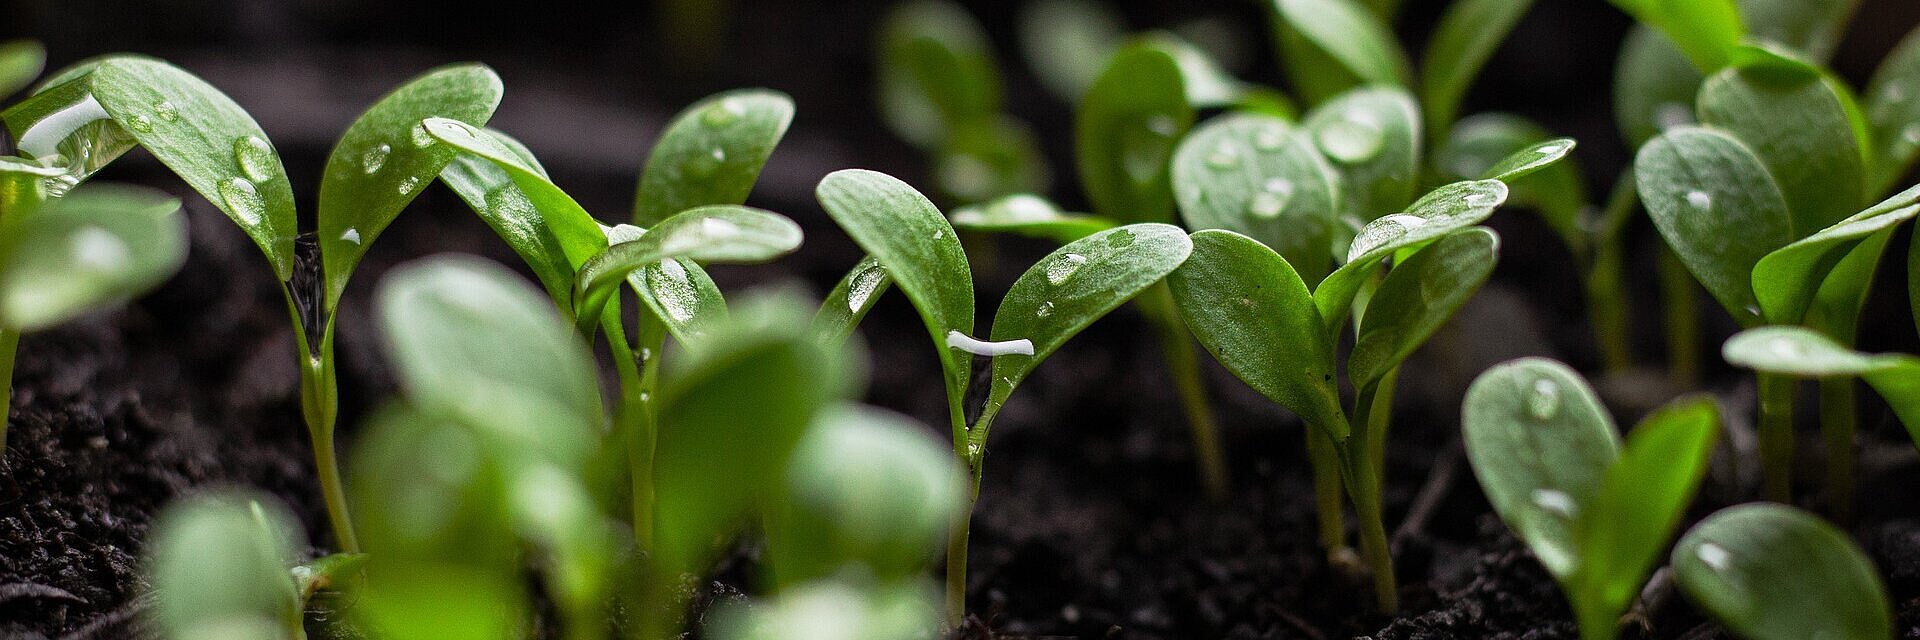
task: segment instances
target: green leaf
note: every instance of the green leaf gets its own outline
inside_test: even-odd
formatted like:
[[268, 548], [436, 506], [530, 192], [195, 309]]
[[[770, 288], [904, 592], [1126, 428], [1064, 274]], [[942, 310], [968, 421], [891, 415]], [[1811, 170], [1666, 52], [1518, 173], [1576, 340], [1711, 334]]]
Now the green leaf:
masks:
[[1857, 141], [1849, 112], [1857, 110], [1843, 85], [1809, 63], [1775, 57], [1763, 63], [1730, 67], [1710, 77], [1701, 88], [1697, 103], [1701, 123], [1724, 130], [1752, 149], [1781, 189], [1793, 219], [1793, 238], [1803, 237], [1823, 228], [1858, 210], [1864, 199], [1864, 150]]
[[1913, 315], [1916, 329], [1920, 329], [1920, 237], [1916, 237], [1912, 242], [1908, 254], [1909, 258], [1908, 275], [1909, 299], [1914, 311]]
[[1408, 357], [1440, 329], [1488, 278], [1497, 260], [1499, 239], [1491, 230], [1476, 227], [1447, 236], [1418, 251], [1409, 259], [1395, 266], [1371, 298], [1349, 358], [1348, 375], [1355, 388], [1366, 388], [1376, 383]]
[[654, 574], [677, 583], [682, 572], [701, 572], [717, 541], [721, 541], [783, 482], [787, 462], [820, 409], [851, 392], [852, 365], [841, 350], [816, 339], [805, 320], [812, 306], [793, 299], [775, 299], [743, 306], [690, 357], [671, 360], [661, 383], [658, 444], [654, 473], [656, 495]]
[[1216, 108], [1233, 106], [1251, 87], [1220, 68], [1205, 51], [1191, 42], [1171, 32], [1149, 32], [1138, 40], [1172, 55], [1180, 69], [1188, 101], [1196, 109]]
[[1816, 60], [1825, 60], [1830, 57], [1847, 26], [1848, 20], [1858, 5], [1860, 0], [1738, 0], [1739, 10], [1751, 39], [1777, 44], [1799, 51]]
[[25, 40], [16, 40], [0, 44], [0, 98], [10, 95], [29, 85], [43, 70], [46, 56], [44, 48], [37, 42]]
[[1525, 541], [1546, 568], [1563, 582], [1579, 568], [1584, 550], [1576, 537], [1577, 525], [1602, 492], [1604, 478], [1617, 459], [1619, 445], [1614, 424], [1585, 380], [1562, 363], [1542, 358], [1523, 358], [1498, 365], [1476, 378], [1463, 401], [1463, 437], [1471, 466], [1494, 510], [1517, 536]]
[[90, 75], [93, 96], [104, 110], [153, 155], [237, 223], [265, 253], [281, 282], [291, 279], [293, 267], [294, 238], [298, 232], [292, 190], [278, 155], [257, 123], [225, 94], [180, 68], [157, 60], [123, 57], [102, 62]]
[[1635, 163], [1639, 194], [1660, 233], [1685, 265], [1719, 302], [1742, 324], [1751, 324], [1760, 318], [1751, 280], [1754, 267], [1765, 255], [1793, 241], [1792, 223], [1784, 197], [1761, 161], [1740, 141], [1714, 129], [1682, 126], [1660, 135], [1639, 150]]
[[1814, 330], [1792, 326], [1767, 326], [1746, 330], [1730, 338], [1723, 346], [1722, 355], [1729, 363], [1758, 371], [1811, 378], [1855, 376], [1865, 379], [1886, 401], [1914, 437], [1916, 444], [1920, 444], [1920, 357], [1901, 354], [1870, 355], [1853, 351]]
[[1581, 226], [1582, 211], [1588, 204], [1587, 188], [1578, 167], [1567, 158], [1576, 145], [1572, 139], [1553, 137], [1541, 126], [1522, 117], [1504, 113], [1483, 113], [1468, 117], [1456, 124], [1449, 139], [1433, 156], [1432, 165], [1444, 179], [1492, 178], [1507, 183], [1511, 190], [1508, 204], [1535, 209], [1577, 255], [1584, 255], [1589, 244], [1587, 230]]
[[349, 610], [357, 624], [381, 638], [392, 640], [487, 640], [512, 637], [525, 631], [528, 618], [532, 613], [524, 569], [494, 565], [479, 565], [451, 560], [419, 561], [407, 559], [386, 559], [376, 556], [369, 566], [363, 586], [354, 592], [354, 606]]
[[[518, 186], [508, 172], [493, 162], [474, 155], [462, 153], [441, 171], [439, 179], [464, 200], [525, 262], [556, 304], [566, 304], [570, 299], [574, 270], [553, 230], [541, 212]], [[500, 132], [489, 130], [490, 135], [503, 142], [511, 139]]]
[[[367, 578], [379, 580], [389, 567], [418, 568], [421, 562], [442, 562], [513, 570], [519, 580], [521, 544], [512, 533], [504, 487], [503, 456], [527, 454], [528, 442], [516, 434], [458, 422], [452, 417], [400, 401], [377, 407], [356, 438], [349, 470], [348, 495], [358, 534], [370, 553]], [[469, 401], [487, 405], [493, 398], [478, 394]]]
[[882, 583], [919, 576], [942, 547], [956, 519], [962, 517], [969, 484], [966, 475], [947, 445], [931, 436], [926, 426], [906, 416], [878, 408], [848, 403], [830, 407], [818, 414], [787, 465], [779, 496], [773, 500], [768, 525], [768, 552], [779, 588], [785, 589], [861, 566]]
[[1697, 68], [1705, 72], [1712, 72], [1727, 64], [1730, 52], [1744, 38], [1745, 30], [1733, 0], [1612, 0], [1615, 4], [1639, 21], [1657, 29], [1673, 40]]
[[918, 0], [897, 7], [886, 17], [880, 32], [878, 85], [882, 115], [897, 135], [924, 148], [936, 148], [944, 143], [958, 126], [990, 119], [1000, 110], [1002, 85], [986, 35], [979, 23], [960, 5], [943, 0]]
[[728, 309], [723, 295], [709, 274], [692, 259], [680, 258], [649, 263], [627, 275], [627, 281], [649, 310], [675, 339], [683, 344], [696, 344], [702, 340], [706, 332], [727, 317]]
[[[581, 266], [574, 285], [574, 316], [584, 330], [598, 323], [605, 306], [634, 271], [672, 259], [683, 258], [698, 261], [736, 263], [761, 263], [789, 254], [800, 246], [803, 235], [798, 225], [778, 214], [739, 205], [708, 205], [687, 210], [664, 220], [636, 240], [617, 243]], [[691, 307], [678, 306], [699, 301], [684, 296], [699, 291], [687, 282], [685, 266], [674, 260], [671, 265], [661, 265], [661, 275], [677, 281], [670, 283], [652, 278], [650, 273], [638, 287], [652, 292], [663, 319], [684, 320], [692, 315]]]
[[99, 185], [77, 190], [29, 213], [9, 211], [0, 224], [0, 326], [13, 331], [34, 331], [44, 329], [105, 306], [118, 303], [159, 285], [178, 270], [188, 254], [187, 225], [178, 200], [147, 189], [122, 186]]
[[1419, 112], [1410, 95], [1401, 89], [1369, 88], [1345, 93], [1319, 106], [1304, 119], [1302, 126], [1341, 175], [1344, 196], [1340, 214], [1364, 222], [1398, 211], [1412, 199], [1422, 153]]
[[794, 104], [786, 94], [766, 89], [748, 89], [722, 93], [697, 102], [676, 116], [654, 145], [636, 188], [633, 222], [647, 228], [672, 215], [697, 206], [744, 203], [772, 151], [784, 135], [794, 115]]
[[1785, 505], [1756, 503], [1722, 509], [1691, 529], [1674, 548], [1671, 559], [1675, 580], [1690, 598], [1740, 637], [1756, 640], [1784, 640], [1822, 637], [1862, 640], [1892, 637], [1887, 594], [1870, 560], [1840, 530], [1803, 511]]
[[1885, 232], [1920, 213], [1920, 186], [1915, 186], [1847, 219], [1765, 255], [1756, 264], [1752, 272], [1752, 286], [1763, 315], [1768, 322], [1795, 324], [1802, 322], [1822, 285], [1846, 255], [1870, 236]]
[[348, 127], [328, 157], [319, 191], [317, 229], [326, 282], [326, 308], [335, 309], [352, 273], [366, 251], [398, 214], [459, 154], [459, 150], [439, 143], [424, 130], [421, 120], [431, 117], [443, 117], [482, 127], [498, 105], [504, 90], [499, 76], [482, 64], [462, 64], [439, 67], [408, 81], [368, 108]]
[[0, 220], [7, 216], [25, 216], [45, 203], [49, 196], [47, 188], [67, 173], [61, 168], [44, 166], [37, 162], [10, 156], [0, 156], [0, 214]]
[[936, 152], [936, 174], [941, 191], [961, 201], [973, 202], [1013, 192], [1045, 190], [1051, 178], [1036, 136], [1025, 122], [1011, 116], [1003, 116], [964, 124], [956, 128], [945, 145]]
[[1230, 371], [1261, 394], [1291, 410], [1338, 442], [1345, 439], [1349, 431], [1335, 378], [1337, 371], [1333, 344], [1304, 282], [1284, 258], [1256, 240], [1225, 230], [1204, 230], [1192, 234], [1193, 250], [1189, 259], [1166, 279], [1184, 320], [1201, 344]]
[[[1272, 0], [1280, 18], [1311, 46], [1324, 54], [1362, 84], [1376, 84], [1403, 87], [1408, 85], [1408, 63], [1388, 25], [1372, 12], [1350, 0]], [[1289, 61], [1289, 70], [1299, 67], [1295, 62]]]
[[1665, 129], [1695, 123], [1694, 103], [1704, 76], [1668, 37], [1645, 25], [1636, 25], [1628, 32], [1615, 67], [1613, 104], [1617, 125], [1628, 143], [1637, 148]]
[[1105, 60], [1124, 43], [1127, 33], [1125, 21], [1113, 6], [1094, 0], [1039, 0], [1021, 5], [1017, 13], [1017, 30], [1024, 56], [1035, 78], [1057, 97], [1070, 102], [1078, 102], [1093, 84], [1103, 69]]
[[843, 277], [823, 302], [813, 321], [815, 331], [825, 337], [838, 340], [845, 340], [866, 315], [892, 285], [892, 280], [886, 268], [874, 257], [866, 256]]
[[1515, 152], [1486, 170], [1479, 178], [1511, 182], [1542, 170], [1553, 165], [1568, 156], [1577, 143], [1571, 138], [1557, 138], [1536, 143], [1526, 148]]
[[277, 500], [251, 492], [224, 490], [189, 497], [168, 505], [159, 517], [145, 552], [145, 577], [152, 585], [154, 598], [148, 615], [162, 638], [173, 640], [201, 639], [220, 640], [265, 639], [286, 640], [304, 636], [301, 630], [302, 603], [290, 570], [306, 545], [297, 520]]
[[1494, 209], [1504, 203], [1509, 191], [1505, 184], [1493, 179], [1452, 183], [1434, 190], [1409, 207], [1406, 213], [1382, 217], [1363, 227], [1350, 245], [1346, 262], [1329, 274], [1313, 292], [1314, 301], [1328, 334], [1337, 333], [1360, 289], [1386, 259], [1408, 249], [1420, 246], [1474, 225], [1490, 217]]
[[1460, 102], [1485, 63], [1530, 7], [1533, 0], [1459, 0], [1449, 5], [1432, 35], [1423, 58], [1424, 67], [1420, 80], [1420, 103], [1424, 108], [1427, 129], [1435, 140], [1443, 140], [1459, 111]]
[[499, 265], [472, 257], [454, 255], [421, 259], [398, 268], [383, 279], [376, 294], [376, 312], [402, 392], [419, 410], [453, 419], [480, 430], [495, 441], [512, 443], [514, 452], [572, 470], [580, 469], [597, 441], [602, 421], [599, 391], [591, 356], [548, 300], [512, 272]]
[[941, 623], [939, 594], [931, 586], [918, 581], [871, 584], [843, 577], [797, 585], [766, 601], [728, 601], [716, 607], [708, 637], [724, 640], [832, 640], [846, 638], [869, 640], [912, 640], [923, 638]]
[[1881, 193], [1890, 188], [1913, 167], [1916, 159], [1920, 159], [1920, 91], [1913, 88], [1920, 85], [1920, 27], [1910, 32], [1880, 64], [1867, 88], [1864, 109], [1872, 129], [1875, 155], [1869, 163], [1868, 193]]
[[971, 368], [970, 356], [947, 347], [946, 336], [950, 330], [970, 334], [974, 325], [974, 291], [969, 263], [955, 232], [937, 207], [910, 186], [890, 176], [873, 171], [850, 169], [830, 173], [820, 183], [815, 192], [825, 211], [865, 251], [886, 268], [889, 276], [912, 302], [925, 323], [942, 364], [950, 402], [964, 397]]
[[1629, 435], [1619, 457], [1606, 472], [1592, 504], [1576, 523], [1575, 537], [1581, 560], [1572, 581], [1577, 597], [1599, 602], [1612, 621], [1622, 615], [1641, 589], [1661, 552], [1665, 550], [1705, 475], [1721, 422], [1719, 408], [1710, 396], [1698, 395], [1677, 399], [1644, 419]]
[[1084, 189], [1097, 214], [1122, 222], [1173, 222], [1174, 201], [1167, 168], [1176, 144], [1192, 125], [1195, 113], [1187, 100], [1182, 71], [1173, 54], [1147, 43], [1134, 43], [1116, 53], [1083, 100], [1076, 114], [1075, 131], [1076, 157]]
[[1174, 190], [1183, 222], [1191, 229], [1227, 229], [1254, 238], [1279, 252], [1309, 284], [1317, 283], [1332, 265], [1331, 247], [1340, 195], [1339, 175], [1315, 147], [1312, 138], [1278, 117], [1248, 114], [1230, 114], [1206, 122], [1180, 143], [1172, 164]]
[[110, 118], [91, 93], [90, 75], [99, 63], [114, 58], [98, 58], [70, 68], [59, 75], [72, 77], [59, 83], [43, 84], [43, 88], [0, 114], [22, 155], [52, 166], [64, 167], [64, 175], [60, 181], [48, 183], [48, 192], [57, 196], [88, 178], [107, 164], [133, 148], [137, 142], [128, 132]]
[[[1186, 260], [1193, 247], [1185, 231], [1169, 224], [1139, 223], [1104, 231], [1062, 246], [1030, 267], [1011, 287], [996, 312], [991, 335], [993, 341], [1031, 340], [1031, 354], [1005, 354], [993, 357], [993, 373], [986, 411], [995, 414], [1014, 390], [1045, 359], [1083, 329], [1166, 277]], [[986, 429], [975, 429], [972, 438], [983, 447], [987, 436]]]
[[948, 216], [951, 223], [956, 229], [986, 232], [1009, 232], [1031, 237], [1053, 240], [1063, 244], [1118, 226], [1113, 220], [1096, 216], [1063, 212], [1051, 201], [1039, 196], [1030, 194], [1015, 194], [986, 202], [956, 209]]
[[529, 158], [517, 144], [510, 144], [464, 122], [443, 118], [428, 118], [420, 122], [425, 131], [434, 138], [455, 148], [491, 162], [505, 171], [545, 221], [571, 266], [576, 269], [607, 248], [608, 243], [599, 223], [582, 207], [549, 179], [545, 171]]

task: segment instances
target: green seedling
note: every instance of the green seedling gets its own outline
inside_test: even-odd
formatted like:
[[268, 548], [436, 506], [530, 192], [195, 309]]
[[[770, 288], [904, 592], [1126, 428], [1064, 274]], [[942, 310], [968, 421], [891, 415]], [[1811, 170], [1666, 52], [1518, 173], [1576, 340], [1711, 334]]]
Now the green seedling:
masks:
[[1856, 352], [1811, 329], [1789, 326], [1768, 326], [1746, 330], [1728, 340], [1723, 347], [1723, 356], [1729, 363], [1771, 374], [1801, 378], [1850, 380], [1857, 377], [1864, 380], [1879, 393], [1920, 446], [1920, 357], [1902, 354], [1867, 354]]
[[335, 464], [333, 435], [338, 406], [333, 339], [334, 315], [354, 266], [369, 245], [455, 153], [418, 129], [418, 120], [435, 114], [483, 122], [497, 105], [502, 90], [496, 75], [481, 65], [456, 65], [437, 69], [414, 79], [376, 103], [349, 128], [331, 154], [321, 186], [318, 205], [319, 265], [296, 257], [297, 218], [291, 188], [274, 148], [256, 122], [226, 95], [186, 71], [154, 59], [122, 55], [89, 60], [55, 75], [26, 100], [3, 115], [19, 149], [37, 158], [63, 157], [66, 173], [54, 179], [69, 188], [135, 145], [144, 147], [240, 226], [264, 253], [282, 287], [300, 357], [302, 412], [309, 430], [337, 544], [348, 552], [359, 550]]
[[1671, 559], [1675, 581], [1690, 599], [1723, 624], [1733, 635], [1750, 640], [1784, 640], [1810, 638], [1877, 640], [1893, 636], [1888, 594], [1870, 560], [1842, 531], [1812, 515], [1789, 506], [1762, 503], [1737, 506], [1718, 511], [1689, 530], [1674, 547]]
[[[1046, 358], [1080, 330], [1155, 284], [1185, 260], [1191, 247], [1185, 233], [1169, 225], [1149, 223], [1132, 224], [1092, 234], [1063, 246], [1026, 271], [1013, 285], [997, 310], [989, 342], [973, 338], [975, 299], [971, 270], [953, 227], [933, 204], [909, 185], [881, 173], [846, 169], [826, 176], [816, 191], [825, 210], [873, 258], [854, 269], [817, 316], [816, 324], [826, 335], [844, 335], [889, 286], [897, 286], [917, 308], [939, 353], [948, 400], [953, 452], [969, 471], [971, 486], [963, 513], [970, 514], [978, 493], [991, 424], [1014, 389]], [[965, 615], [967, 518], [958, 518], [950, 537], [947, 564], [947, 622], [956, 627]], [[986, 402], [977, 419], [969, 422], [966, 402], [974, 355], [991, 357], [991, 376]]]
[[173, 640], [206, 639], [304, 640], [302, 584], [293, 570], [297, 554], [306, 546], [297, 521], [278, 500], [248, 492], [225, 489], [172, 502], [158, 517], [144, 554], [144, 572], [155, 596], [146, 616], [161, 639]]
[[1720, 425], [1720, 413], [1712, 398], [1682, 398], [1653, 413], [1636, 426], [1622, 447], [1615, 425], [1585, 380], [1565, 365], [1548, 359], [1528, 358], [1497, 365], [1476, 379], [1463, 402], [1462, 430], [1469, 459], [1489, 502], [1511, 530], [1533, 550], [1536, 556], [1561, 585], [1575, 613], [1583, 640], [1616, 638], [1620, 618], [1639, 593], [1703, 479]]

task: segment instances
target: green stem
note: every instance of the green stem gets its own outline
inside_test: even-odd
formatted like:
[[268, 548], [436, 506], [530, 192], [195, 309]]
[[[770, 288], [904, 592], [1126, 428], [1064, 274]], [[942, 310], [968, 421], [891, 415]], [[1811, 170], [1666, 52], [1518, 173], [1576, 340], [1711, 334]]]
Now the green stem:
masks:
[[1377, 383], [1359, 391], [1355, 406], [1355, 417], [1347, 455], [1348, 482], [1354, 504], [1362, 554], [1372, 570], [1376, 600], [1382, 613], [1392, 613], [1398, 610], [1397, 578], [1393, 566], [1390, 544], [1384, 526], [1380, 469], [1374, 463], [1374, 450], [1384, 438], [1373, 427], [1372, 415], [1378, 388]]
[[1700, 332], [1697, 287], [1691, 274], [1670, 248], [1663, 244], [1657, 266], [1659, 274], [1665, 317], [1670, 376], [1677, 385], [1687, 388], [1695, 387], [1700, 371], [1699, 342]]
[[[985, 446], [975, 447], [966, 424], [962, 399], [950, 393], [949, 402], [950, 420], [952, 424], [954, 452], [957, 460], [967, 468], [971, 484], [965, 508], [953, 523], [948, 542], [945, 583], [945, 609], [947, 629], [958, 629], [964, 624], [966, 613], [968, 547], [971, 517], [978, 498], [982, 475], [981, 467]], [[981, 425], [991, 423], [992, 415], [982, 415]], [[972, 453], [976, 448], [979, 454]]]
[[334, 436], [338, 409], [337, 373], [334, 365], [332, 323], [328, 322], [318, 355], [310, 354], [301, 344], [301, 396], [303, 413], [314, 452], [316, 468], [334, 534], [342, 552], [359, 554], [360, 548], [352, 522], [336, 457]]
[[1163, 282], [1155, 285], [1139, 298], [1148, 320], [1159, 340], [1179, 397], [1187, 418], [1203, 487], [1210, 500], [1217, 503], [1225, 500], [1228, 488], [1228, 473], [1215, 419], [1208, 400], [1196, 347], [1176, 308], [1170, 289]]
[[1761, 372], [1756, 376], [1759, 397], [1758, 438], [1764, 478], [1764, 497], [1772, 501], [1788, 504], [1791, 500], [1791, 482], [1794, 443], [1793, 397], [1796, 385], [1793, 378], [1784, 375]]
[[1386, 443], [1392, 416], [1392, 404], [1397, 382], [1399, 367], [1393, 367], [1373, 385], [1371, 405], [1367, 414], [1368, 424], [1364, 425], [1369, 431], [1367, 455], [1377, 474], [1384, 478]]
[[625, 329], [613, 318], [603, 323], [620, 385], [620, 400], [614, 415], [616, 432], [626, 447], [631, 506], [631, 522], [637, 545], [644, 551], [652, 550], [654, 535], [654, 504], [653, 465], [657, 434], [652, 398], [658, 372], [658, 353], [664, 343], [664, 330], [654, 330], [643, 312], [641, 334], [638, 338], [643, 353], [637, 353], [627, 340]]
[[1620, 619], [1619, 614], [1595, 603], [1574, 599], [1572, 603], [1578, 625], [1581, 640], [1613, 640], [1617, 638]]
[[10, 416], [11, 387], [17, 349], [21, 335], [18, 331], [0, 329], [0, 456], [4, 456], [7, 439], [7, 428]]
[[1826, 449], [1827, 485], [1832, 520], [1844, 526], [1852, 523], [1855, 488], [1854, 435], [1857, 428], [1858, 417], [1856, 409], [1856, 384], [1853, 378], [1841, 377], [1820, 380], [1820, 400], [1821, 426]]
[[1621, 232], [1637, 203], [1637, 190], [1633, 172], [1628, 171], [1616, 182], [1584, 253], [1588, 254], [1583, 276], [1588, 312], [1605, 370], [1619, 374], [1632, 367], [1631, 330], [1624, 284], [1624, 244]]
[[1339, 450], [1332, 438], [1316, 425], [1308, 424], [1305, 429], [1309, 462], [1312, 468], [1321, 545], [1326, 554], [1330, 566], [1342, 566], [1353, 553], [1346, 539], [1344, 519], [1345, 500]]

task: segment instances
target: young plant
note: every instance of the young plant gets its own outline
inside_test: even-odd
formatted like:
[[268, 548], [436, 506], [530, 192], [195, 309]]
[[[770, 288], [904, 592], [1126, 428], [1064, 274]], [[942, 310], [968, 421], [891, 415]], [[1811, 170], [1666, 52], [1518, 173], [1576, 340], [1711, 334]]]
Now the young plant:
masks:
[[[829, 297], [815, 324], [824, 335], [844, 335], [890, 285], [897, 285], [918, 310], [939, 353], [947, 394], [954, 457], [966, 466], [972, 482], [963, 513], [970, 514], [977, 499], [990, 427], [1014, 389], [1048, 356], [1085, 327], [1163, 279], [1186, 259], [1191, 247], [1185, 233], [1167, 224], [1139, 223], [1106, 230], [1066, 244], [1026, 271], [1012, 286], [997, 309], [989, 341], [973, 339], [975, 300], [971, 270], [952, 225], [926, 197], [898, 179], [871, 171], [843, 170], [826, 176], [816, 191], [829, 216], [869, 255]], [[959, 518], [950, 534], [947, 561], [947, 623], [957, 627], [965, 615], [968, 518]], [[992, 357], [990, 386], [978, 418], [969, 423], [966, 402], [975, 355]]]
[[1463, 403], [1462, 429], [1469, 460], [1489, 502], [1511, 530], [1532, 549], [1543, 566], [1559, 581], [1573, 609], [1583, 640], [1606, 640], [1616, 637], [1619, 618], [1638, 594], [1703, 479], [1721, 420], [1716, 403], [1707, 397], [1681, 398], [1643, 420], [1622, 448], [1614, 423], [1584, 380], [1567, 366], [1547, 359], [1527, 358], [1495, 366], [1475, 380]]
[[1878, 392], [1920, 446], [1920, 357], [1902, 354], [1864, 354], [1849, 349], [1817, 331], [1801, 327], [1785, 326], [1767, 326], [1747, 330], [1730, 338], [1723, 346], [1723, 357], [1731, 364], [1770, 374], [1800, 378], [1851, 380], [1855, 378], [1863, 379]]
[[144, 615], [162, 640], [221, 639], [304, 640], [303, 586], [292, 570], [306, 545], [297, 519], [277, 499], [228, 488], [190, 497], [170, 503], [158, 516], [144, 553], [143, 572], [155, 598]]
[[1738, 637], [1750, 640], [1791, 640], [1814, 638], [1877, 640], [1893, 636], [1887, 592], [1870, 560], [1841, 530], [1806, 512], [1785, 505], [1758, 503], [1725, 508], [1692, 527], [1675, 546], [1670, 560], [1675, 581], [1690, 598]]

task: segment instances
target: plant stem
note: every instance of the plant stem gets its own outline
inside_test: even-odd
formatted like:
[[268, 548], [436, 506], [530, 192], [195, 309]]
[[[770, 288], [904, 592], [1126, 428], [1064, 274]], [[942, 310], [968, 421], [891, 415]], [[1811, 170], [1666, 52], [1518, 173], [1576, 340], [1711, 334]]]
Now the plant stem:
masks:
[[12, 378], [18, 344], [22, 333], [17, 331], [0, 329], [0, 458], [5, 455], [8, 422], [10, 421], [10, 409]]
[[1791, 500], [1791, 480], [1794, 443], [1793, 397], [1796, 385], [1793, 378], [1784, 375], [1761, 372], [1757, 376], [1759, 403], [1758, 428], [1759, 450], [1763, 468], [1765, 499], [1788, 504]]
[[1579, 630], [1581, 640], [1613, 640], [1617, 639], [1620, 617], [1618, 613], [1589, 600], [1575, 598], [1571, 600]]
[[[969, 451], [974, 448], [962, 405], [963, 399], [949, 394], [949, 410], [952, 427], [954, 452], [957, 460], [967, 469], [971, 484], [965, 507], [952, 524], [947, 553], [945, 584], [947, 629], [958, 629], [964, 624], [966, 613], [968, 546], [971, 516], [977, 501], [982, 476], [980, 464], [984, 455], [975, 456]], [[982, 415], [982, 424], [990, 423], [992, 415]], [[980, 453], [984, 454], [984, 447], [979, 447]]]
[[1688, 388], [1694, 387], [1699, 377], [1699, 343], [1698, 298], [1693, 277], [1669, 246], [1662, 244], [1658, 265], [1667, 334], [1669, 373], [1675, 384]]
[[620, 401], [614, 416], [616, 432], [626, 447], [631, 503], [631, 523], [637, 545], [644, 551], [652, 551], [654, 535], [654, 506], [653, 465], [657, 434], [652, 398], [658, 374], [658, 354], [665, 341], [664, 329], [649, 321], [643, 309], [640, 321], [639, 354], [629, 343], [617, 317], [603, 323], [620, 385]]
[[1392, 404], [1397, 382], [1399, 367], [1394, 367], [1376, 382], [1371, 390], [1371, 398], [1367, 416], [1369, 423], [1363, 426], [1369, 430], [1367, 455], [1377, 474], [1384, 478], [1386, 466], [1385, 462], [1386, 442], [1392, 415]]
[[1638, 201], [1634, 174], [1628, 170], [1615, 184], [1586, 247], [1584, 282], [1588, 312], [1605, 370], [1618, 374], [1632, 367], [1631, 332], [1624, 282], [1624, 245], [1621, 232]]
[[322, 337], [319, 355], [309, 354], [302, 344], [301, 391], [302, 409], [314, 452], [316, 468], [334, 534], [342, 552], [359, 554], [360, 548], [352, 522], [336, 457], [334, 436], [338, 410], [337, 374], [333, 356], [333, 328], [330, 320]]
[[1354, 504], [1362, 554], [1372, 569], [1376, 600], [1382, 613], [1392, 613], [1398, 610], [1397, 580], [1392, 561], [1390, 544], [1385, 530], [1381, 491], [1381, 474], [1372, 452], [1376, 447], [1385, 448], [1379, 442], [1384, 434], [1374, 430], [1372, 414], [1378, 388], [1377, 384], [1360, 390], [1356, 399], [1352, 430], [1346, 455], [1350, 491]]
[[1195, 345], [1177, 309], [1169, 287], [1160, 281], [1138, 297], [1144, 313], [1159, 340], [1180, 400], [1187, 417], [1201, 481], [1208, 498], [1216, 503], [1225, 501], [1228, 488], [1228, 473], [1215, 419], [1209, 402]]
[[1344, 519], [1345, 501], [1340, 455], [1334, 441], [1317, 425], [1307, 424], [1305, 430], [1308, 456], [1312, 469], [1321, 546], [1326, 553], [1330, 566], [1342, 566], [1353, 553], [1346, 539]]
[[1821, 379], [1819, 384], [1821, 427], [1826, 449], [1827, 488], [1832, 519], [1844, 527], [1852, 523], [1855, 488], [1854, 437], [1858, 420], [1856, 408], [1856, 383], [1851, 377]]

